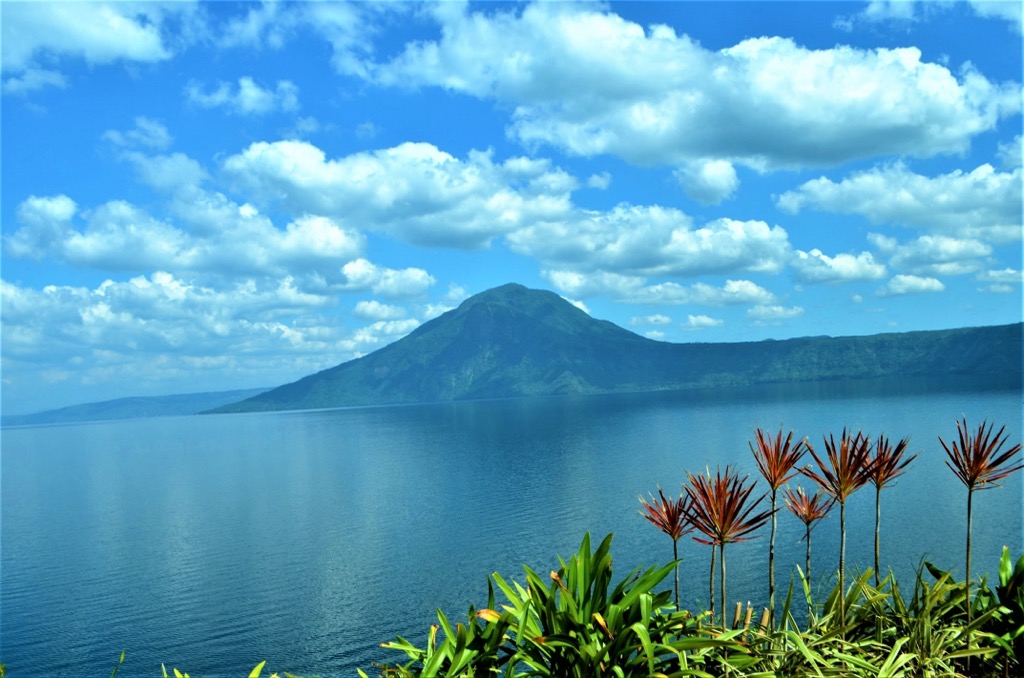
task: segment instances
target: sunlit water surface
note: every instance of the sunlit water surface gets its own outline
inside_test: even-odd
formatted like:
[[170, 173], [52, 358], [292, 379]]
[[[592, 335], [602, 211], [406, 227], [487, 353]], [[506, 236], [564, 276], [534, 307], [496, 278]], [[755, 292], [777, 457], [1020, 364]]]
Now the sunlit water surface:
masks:
[[[486, 576], [493, 571], [521, 580], [522, 562], [544, 573], [573, 552], [587, 530], [598, 540], [611, 531], [617, 576], [671, 558], [671, 541], [640, 517], [638, 497], [662, 487], [676, 494], [686, 474], [729, 464], [757, 477], [748, 443], [756, 426], [793, 428], [822, 450], [822, 434], [849, 428], [910, 438], [919, 457], [883, 500], [882, 560], [907, 581], [924, 558], [959, 573], [963, 568], [966, 491], [949, 470], [936, 436], [955, 437], [957, 418], [1006, 424], [1011, 441], [1021, 440], [1021, 392], [935, 388], [816, 386], [758, 391], [509, 400], [402, 407], [151, 419], [2, 431], [2, 591], [0, 657], [12, 676], [108, 675], [123, 648], [128, 652], [120, 676], [158, 676], [161, 662], [200, 676], [243, 676], [263, 658], [273, 670], [306, 674], [355, 676], [355, 668], [402, 658], [378, 647], [398, 634], [422, 641], [438, 607], [455, 617], [486, 601]], [[1002, 546], [1022, 552], [1022, 487], [1019, 473], [996, 490], [975, 495], [974, 570], [993, 572]], [[729, 598], [765, 604], [768, 535], [765, 529], [756, 540], [729, 547]], [[848, 502], [848, 563], [859, 568], [873, 563], [874, 491], [867, 487]], [[691, 608], [706, 604], [709, 549], [686, 538], [681, 543], [683, 598]], [[777, 548], [780, 587], [785, 590], [794, 564], [804, 565], [803, 525], [781, 512]], [[813, 532], [813, 583], [821, 589], [838, 556], [838, 515], [832, 515]]]

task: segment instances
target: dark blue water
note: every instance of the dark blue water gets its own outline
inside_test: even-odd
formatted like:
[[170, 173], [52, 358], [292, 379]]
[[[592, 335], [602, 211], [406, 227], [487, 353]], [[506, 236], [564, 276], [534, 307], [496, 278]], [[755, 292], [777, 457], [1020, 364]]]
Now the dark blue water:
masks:
[[[756, 476], [748, 444], [755, 426], [794, 428], [820, 447], [821, 434], [849, 427], [909, 437], [920, 456], [894, 488], [883, 493], [882, 561], [908, 582], [923, 557], [958, 573], [963, 567], [966, 492], [946, 466], [936, 435], [953, 438], [958, 417], [1004, 423], [1013, 442], [1021, 440], [1021, 392], [818, 388], [808, 389], [497, 401], [405, 407], [157, 419], [4, 430], [2, 436], [0, 658], [12, 676], [107, 675], [127, 648], [122, 676], [159, 676], [161, 662], [200, 676], [242, 676], [264, 658], [268, 669], [306, 674], [351, 676], [374, 661], [402, 659], [377, 647], [398, 634], [422, 641], [438, 606], [455, 618], [486, 601], [486, 575], [495, 571], [519, 579], [522, 562], [544, 573], [575, 550], [586, 530], [598, 539], [613, 531], [616, 571], [623, 577], [636, 565], [668, 561], [672, 543], [638, 515], [638, 496], [662, 487], [676, 494], [686, 474], [731, 463]], [[976, 494], [974, 569], [994, 571], [1002, 545], [1023, 551], [1021, 474], [998, 489]], [[729, 547], [729, 598], [764, 605], [768, 530], [755, 540]], [[848, 503], [848, 562], [855, 567], [872, 565], [874, 493], [866, 487]], [[706, 602], [709, 549], [687, 539], [681, 543], [683, 596], [690, 607]], [[783, 591], [793, 564], [803, 564], [802, 524], [781, 513], [777, 571]], [[838, 515], [822, 522], [814, 533], [815, 585], [823, 588], [838, 554]]]

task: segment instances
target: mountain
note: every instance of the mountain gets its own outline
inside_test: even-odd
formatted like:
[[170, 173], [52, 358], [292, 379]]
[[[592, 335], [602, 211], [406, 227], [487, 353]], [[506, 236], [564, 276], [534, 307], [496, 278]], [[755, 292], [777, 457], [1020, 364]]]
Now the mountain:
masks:
[[133, 397], [77, 405], [30, 414], [3, 416], [2, 426], [26, 426], [151, 417], [189, 415], [245, 399], [268, 389], [255, 389], [159, 396]]
[[238, 402], [213, 409], [214, 413], [416, 403], [504, 397], [674, 390], [776, 383], [892, 377], [968, 375], [1019, 384], [1021, 376], [1022, 325], [889, 334], [860, 337], [819, 337], [760, 342], [674, 344], [647, 339], [608, 322], [595, 319], [553, 293], [510, 284], [475, 295], [456, 308], [426, 323], [404, 338], [378, 351]]

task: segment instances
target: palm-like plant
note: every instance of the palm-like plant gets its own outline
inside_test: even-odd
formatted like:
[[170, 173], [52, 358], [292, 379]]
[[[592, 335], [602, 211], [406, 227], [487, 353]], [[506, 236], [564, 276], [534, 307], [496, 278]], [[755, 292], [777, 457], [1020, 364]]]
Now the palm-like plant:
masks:
[[785, 489], [785, 502], [787, 507], [805, 526], [806, 551], [805, 572], [807, 580], [811, 581], [811, 531], [815, 523], [825, 517], [835, 502], [820, 492], [816, 492], [809, 497], [801, 486], [797, 486], [796, 492], [790, 489]]
[[879, 435], [875, 444], [874, 456], [870, 464], [869, 481], [875, 488], [876, 493], [875, 502], [875, 526], [874, 559], [875, 587], [879, 587], [880, 580], [880, 495], [882, 489], [893, 482], [896, 478], [904, 473], [906, 467], [916, 458], [916, 454], [904, 459], [909, 443], [909, 439], [903, 437], [894, 447], [885, 435]]
[[760, 472], [770, 487], [771, 506], [772, 510], [768, 565], [769, 591], [769, 609], [770, 619], [774, 619], [775, 611], [775, 542], [777, 530], [777, 496], [779, 488], [797, 472], [795, 467], [805, 453], [805, 443], [802, 439], [796, 445], [792, 445], [793, 431], [789, 432], [784, 441], [781, 429], [774, 438], [767, 437], [759, 426], [755, 431], [756, 448], [753, 443], [748, 443]]
[[951, 441], [949, 446], [940, 436], [939, 441], [948, 456], [946, 464], [968, 489], [965, 579], [967, 587], [967, 614], [970, 621], [971, 538], [972, 534], [972, 500], [974, 491], [997, 487], [999, 481], [1024, 467], [1024, 463], [1011, 464], [1012, 459], [1021, 449], [1021, 443], [1017, 444], [1005, 452], [1000, 452], [1007, 440], [1004, 426], [993, 436], [993, 425], [983, 420], [972, 437], [965, 418], [957, 422], [959, 441]]
[[693, 537], [697, 542], [719, 548], [720, 586], [721, 612], [724, 618], [726, 611], [726, 573], [725, 544], [749, 539], [752, 532], [761, 527], [772, 516], [772, 511], [754, 512], [759, 503], [764, 499], [765, 495], [748, 504], [756, 482], [746, 485], [747, 476], [741, 478], [727, 465], [723, 474], [720, 468], [713, 479], [710, 474], [700, 475], [687, 474], [689, 483], [685, 489], [691, 503], [689, 512], [691, 522], [705, 537]]
[[652, 493], [650, 501], [640, 498], [642, 506], [641, 515], [663, 532], [673, 539], [673, 561], [675, 565], [675, 607], [679, 608], [678, 540], [695, 529], [689, 519], [689, 510], [690, 500], [686, 494], [682, 494], [678, 499], [668, 499], [659, 486], [658, 491], [659, 498], [655, 498]]
[[[840, 524], [841, 536], [838, 575], [840, 592], [844, 587], [845, 551], [846, 538], [845, 523], [845, 504], [850, 495], [868, 482], [871, 462], [870, 453], [870, 443], [868, 437], [859, 432], [854, 436], [849, 436], [845, 427], [838, 446], [832, 435], [824, 439], [828, 463], [821, 459], [808, 442], [807, 449], [818, 465], [820, 473], [806, 467], [799, 470], [805, 475], [816, 482], [824, 492], [840, 505]], [[840, 599], [842, 609], [842, 597]]]

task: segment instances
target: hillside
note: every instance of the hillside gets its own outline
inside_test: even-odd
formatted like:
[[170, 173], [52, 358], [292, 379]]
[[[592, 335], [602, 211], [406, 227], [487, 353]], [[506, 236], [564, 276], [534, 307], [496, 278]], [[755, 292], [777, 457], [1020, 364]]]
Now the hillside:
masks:
[[1022, 356], [1021, 325], [834, 338], [826, 337], [740, 343], [673, 344], [646, 339], [606, 321], [596, 320], [555, 294], [510, 284], [475, 295], [456, 308], [426, 323], [406, 337], [378, 351], [238, 402], [210, 410], [215, 413], [415, 403], [502, 397], [668, 390], [828, 380], [846, 380], [901, 376], [987, 375], [1006, 383], [1020, 383]]
[[244, 399], [262, 392], [267, 389], [240, 390], [159, 396], [130, 397], [71, 406], [24, 415], [3, 416], [2, 426], [30, 426], [151, 417], [189, 415]]

